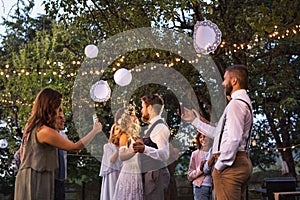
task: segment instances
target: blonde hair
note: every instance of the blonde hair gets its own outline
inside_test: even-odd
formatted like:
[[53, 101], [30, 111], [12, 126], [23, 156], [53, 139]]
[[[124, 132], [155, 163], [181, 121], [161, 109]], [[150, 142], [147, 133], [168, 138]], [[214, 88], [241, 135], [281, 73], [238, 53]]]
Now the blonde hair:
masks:
[[[122, 134], [125, 133], [119, 125], [115, 123], [112, 127], [110, 133], [109, 142], [110, 142], [116, 145], [117, 146], [119, 146], [119, 141]], [[117, 130], [119, 127], [120, 131], [116, 132], [116, 128]]]
[[[117, 146], [119, 146], [119, 142], [121, 135], [126, 135], [127, 137], [127, 145], [129, 146], [131, 142], [130, 137], [131, 136], [135, 141], [139, 135], [141, 131], [141, 128], [138, 121], [137, 122], [133, 122], [131, 118], [131, 115], [135, 113], [131, 110], [122, 108], [118, 110], [115, 118], [115, 122], [111, 129], [109, 140], [109, 141]], [[119, 127], [120, 131], [116, 131]]]
[[140, 133], [141, 129], [140, 125], [137, 123], [132, 122], [131, 117], [130, 119], [130, 114], [126, 112], [124, 112], [121, 117], [120, 124], [121, 127], [123, 131], [130, 135], [130, 136], [134, 137], [138, 137]]
[[130, 117], [130, 113], [128, 112], [124, 112], [121, 117], [120, 122], [120, 126], [122, 129], [122, 134], [121, 132], [120, 136], [124, 134], [127, 136], [127, 147], [128, 145], [128, 148], [131, 143], [130, 136], [135, 140], [137, 139], [141, 131], [141, 128], [139, 124], [137, 123], [132, 122], [131, 118]]

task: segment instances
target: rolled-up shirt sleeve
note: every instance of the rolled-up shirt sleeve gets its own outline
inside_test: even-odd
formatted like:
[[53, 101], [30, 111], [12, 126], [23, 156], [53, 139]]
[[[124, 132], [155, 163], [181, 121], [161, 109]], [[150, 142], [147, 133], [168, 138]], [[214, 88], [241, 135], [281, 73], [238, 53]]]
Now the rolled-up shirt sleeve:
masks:
[[215, 135], [214, 132], [215, 134], [215, 128], [216, 130], [215, 126], [213, 126], [204, 122], [202, 122], [199, 118], [195, 118], [193, 122], [192, 121], [192, 125], [202, 133], [208, 137], [212, 139], [214, 139]]

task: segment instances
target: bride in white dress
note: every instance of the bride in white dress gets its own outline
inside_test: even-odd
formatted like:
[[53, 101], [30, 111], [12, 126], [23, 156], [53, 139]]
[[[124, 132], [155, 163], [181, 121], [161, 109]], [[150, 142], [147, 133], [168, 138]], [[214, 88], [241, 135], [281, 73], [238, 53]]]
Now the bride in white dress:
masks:
[[142, 179], [139, 162], [139, 153], [134, 153], [132, 146], [134, 142], [140, 131], [140, 127], [137, 123], [133, 123], [130, 114], [125, 112], [122, 116], [120, 125], [124, 132], [121, 134], [119, 144], [120, 144], [119, 153], [120, 158], [123, 163], [119, 177], [117, 182], [113, 199], [116, 200], [143, 200], [143, 186]]

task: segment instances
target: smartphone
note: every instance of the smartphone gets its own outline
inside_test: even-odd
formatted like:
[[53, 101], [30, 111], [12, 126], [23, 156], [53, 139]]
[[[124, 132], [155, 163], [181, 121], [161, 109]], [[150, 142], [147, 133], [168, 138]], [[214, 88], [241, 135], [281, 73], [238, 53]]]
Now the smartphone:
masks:
[[97, 121], [97, 115], [95, 114], [93, 114], [93, 123], [96, 123]]

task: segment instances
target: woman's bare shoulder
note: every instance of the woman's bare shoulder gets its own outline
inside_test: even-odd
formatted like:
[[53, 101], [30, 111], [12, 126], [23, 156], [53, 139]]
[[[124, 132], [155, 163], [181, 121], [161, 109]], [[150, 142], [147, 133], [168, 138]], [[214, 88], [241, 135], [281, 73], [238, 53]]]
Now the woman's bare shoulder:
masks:
[[58, 132], [56, 130], [48, 126], [44, 125], [43, 125], [36, 131], [41, 132]]

